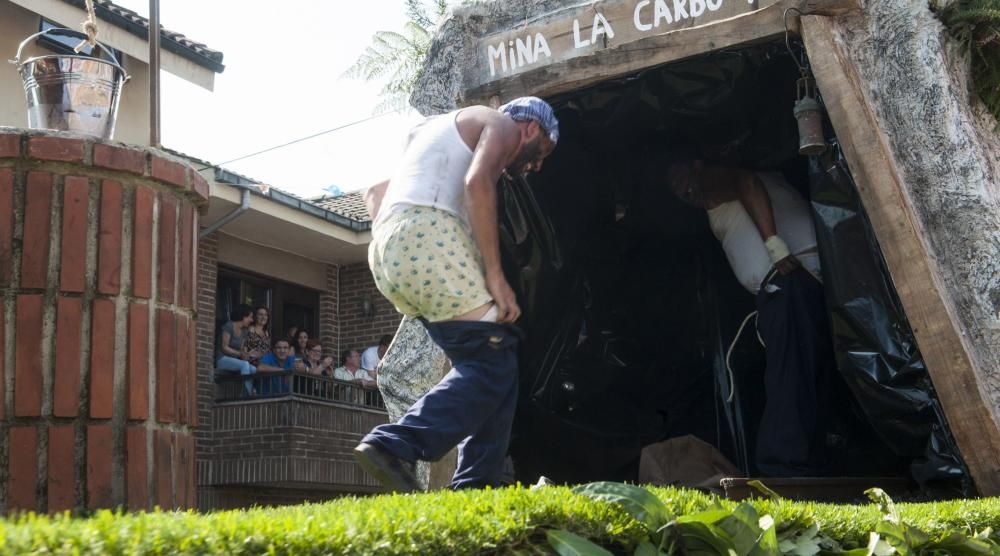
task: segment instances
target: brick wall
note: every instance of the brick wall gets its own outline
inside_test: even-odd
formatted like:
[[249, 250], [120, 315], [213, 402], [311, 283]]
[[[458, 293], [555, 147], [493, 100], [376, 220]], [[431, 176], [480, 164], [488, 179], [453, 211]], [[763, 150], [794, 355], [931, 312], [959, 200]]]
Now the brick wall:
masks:
[[195, 399], [193, 324], [197, 208], [207, 202], [207, 184], [191, 168], [159, 151], [85, 139], [72, 134], [7, 129], [0, 133], [0, 395], [0, 511], [31, 510], [44, 512], [121, 507], [136, 509], [193, 507]]
[[340, 323], [338, 318], [338, 292], [339, 268], [335, 265], [326, 265], [326, 289], [320, 293], [319, 302], [319, 337], [326, 351], [336, 358], [339, 353]]
[[[237, 506], [236, 499], [252, 503], [276, 503], [274, 497], [258, 497], [257, 486], [267, 484], [312, 485], [312, 493], [290, 490], [279, 496], [284, 504], [333, 497], [345, 492], [381, 492], [379, 484], [356, 464], [350, 452], [370, 429], [388, 420], [383, 411], [342, 404], [287, 398], [278, 399], [215, 405], [212, 409], [212, 422], [217, 444], [212, 454], [199, 463], [203, 481], [199, 489], [199, 507], [203, 510]], [[221, 500], [219, 488], [228, 489], [226, 497]]]
[[[376, 288], [370, 271], [366, 263], [340, 267], [340, 349], [356, 349], [360, 351], [377, 343], [382, 334], [394, 334], [402, 317]], [[363, 305], [366, 298], [373, 302], [374, 314], [370, 316], [363, 316]]]
[[319, 503], [355, 493], [349, 493], [326, 491], [319, 491], [309, 488], [256, 486], [252, 488], [238, 486], [236, 487], [213, 487], [200, 489], [198, 495], [198, 508], [216, 510], [241, 509], [257, 506], [264, 507], [273, 507], [306, 503]]
[[214, 371], [215, 327], [216, 296], [218, 272], [218, 234], [214, 233], [198, 241], [198, 268], [196, 306], [197, 311], [196, 338], [197, 392], [199, 426], [196, 430], [196, 459], [198, 463], [198, 475], [197, 484], [201, 485], [203, 470], [202, 464], [211, 454], [215, 444], [212, 432], [212, 408], [214, 400], [215, 388], [213, 377]]

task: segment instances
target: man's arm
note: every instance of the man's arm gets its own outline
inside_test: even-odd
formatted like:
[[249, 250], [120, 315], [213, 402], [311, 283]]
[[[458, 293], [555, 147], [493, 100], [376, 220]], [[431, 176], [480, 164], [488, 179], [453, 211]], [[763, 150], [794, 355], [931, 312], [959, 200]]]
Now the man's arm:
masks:
[[286, 369], [263, 363], [259, 363], [256, 367], [258, 372], [285, 372]]
[[367, 388], [373, 388], [377, 386], [377, 384], [370, 372], [360, 368], [355, 377], [357, 381]]
[[753, 172], [741, 171], [737, 181], [737, 196], [753, 222], [765, 244], [777, 270], [783, 274], [788, 274], [800, 266], [798, 260], [788, 252], [788, 247], [778, 235], [771, 201], [765, 186]]
[[473, 237], [480, 251], [484, 263], [486, 286], [496, 305], [499, 323], [513, 322], [519, 318], [521, 312], [514, 293], [504, 277], [500, 261], [497, 213], [497, 196], [496, 185], [504, 169], [516, 153], [520, 143], [520, 129], [507, 117], [497, 113], [495, 117], [487, 117], [474, 152], [473, 158], [465, 179], [467, 208]]
[[267, 354], [264, 355], [256, 367], [259, 372], [283, 372], [287, 370], [275, 365], [277, 362], [276, 358], [269, 357]]
[[369, 188], [364, 194], [364, 200], [370, 219], [374, 221], [377, 215], [389, 183], [388, 179]]

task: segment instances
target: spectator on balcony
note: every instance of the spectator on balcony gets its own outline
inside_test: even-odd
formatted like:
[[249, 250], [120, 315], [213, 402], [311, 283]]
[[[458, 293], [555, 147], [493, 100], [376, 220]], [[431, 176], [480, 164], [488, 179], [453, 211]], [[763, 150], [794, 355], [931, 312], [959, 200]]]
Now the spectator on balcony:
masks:
[[337, 367], [334, 371], [333, 377], [338, 380], [349, 382], [355, 382], [357, 379], [357, 373], [360, 369], [360, 356], [357, 350], [346, 350], [341, 353], [340, 360], [341, 366]]
[[333, 367], [334, 361], [332, 357], [328, 356], [324, 357], [321, 343], [316, 340], [308, 340], [305, 349], [306, 356], [304, 362], [307, 372], [314, 375], [333, 376]]
[[294, 341], [292, 344], [295, 356], [303, 359], [307, 359], [307, 344], [309, 341], [309, 333], [304, 329], [298, 329], [295, 335]]
[[246, 332], [253, 320], [253, 311], [248, 305], [239, 305], [231, 313], [230, 320], [222, 326], [216, 352], [216, 369], [224, 371], [235, 371], [242, 375], [250, 375], [256, 373], [256, 367], [249, 362], [250, 356], [244, 349], [244, 343], [246, 336]]
[[[289, 341], [283, 337], [274, 341], [273, 349], [262, 357], [257, 367], [258, 372], [285, 373], [295, 370], [301, 371], [305, 369], [303, 361], [294, 356]], [[266, 386], [265, 392], [269, 394], [276, 394], [287, 393], [290, 389], [289, 376], [275, 376], [261, 383]]]
[[373, 389], [376, 385], [374, 377], [360, 366], [361, 356], [357, 350], [344, 350], [341, 355], [341, 366], [334, 370], [334, 377], [343, 380], [347, 380], [360, 383], [365, 387]]
[[258, 371], [277, 372], [296, 370], [305, 370], [304, 362], [294, 356], [288, 340], [281, 338], [274, 341], [273, 350], [262, 357], [257, 367]]
[[298, 325], [292, 325], [287, 329], [286, 334], [286, 338], [288, 341], [290, 346], [294, 346], [297, 336], [299, 329]]
[[266, 307], [261, 306], [254, 309], [254, 316], [252, 324], [248, 327], [244, 343], [244, 349], [250, 357], [249, 361], [253, 364], [258, 365], [262, 357], [270, 351], [271, 345], [271, 340], [268, 330], [269, 312]]
[[365, 349], [361, 357], [360, 367], [365, 370], [373, 382], [377, 374], [377, 367], [387, 350], [393, 339], [393, 335], [387, 334], [380, 337], [379, 344]]

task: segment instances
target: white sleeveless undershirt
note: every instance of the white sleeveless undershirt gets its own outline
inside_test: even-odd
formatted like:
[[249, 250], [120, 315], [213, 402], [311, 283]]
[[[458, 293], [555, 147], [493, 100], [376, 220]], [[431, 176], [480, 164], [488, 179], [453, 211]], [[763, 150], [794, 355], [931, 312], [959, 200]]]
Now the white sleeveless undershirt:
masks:
[[410, 132], [406, 148], [395, 173], [391, 178], [373, 227], [377, 228], [392, 215], [412, 206], [426, 206], [449, 212], [458, 217], [468, 232], [470, 228], [465, 199], [465, 178], [472, 161], [473, 153], [462, 138], [458, 130], [456, 120], [459, 110], [449, 113], [428, 118], [413, 128]]
[[[756, 293], [772, 266], [767, 250], [757, 228], [741, 202], [737, 199], [722, 204], [708, 211], [710, 227], [722, 246], [729, 262], [740, 283], [752, 293]], [[787, 184], [779, 174], [762, 174], [757, 174], [766, 189], [772, 206], [777, 233], [787, 244], [791, 253], [801, 262], [804, 268], [816, 277], [820, 279], [820, 265], [814, 228], [808, 205], [804, 199]]]

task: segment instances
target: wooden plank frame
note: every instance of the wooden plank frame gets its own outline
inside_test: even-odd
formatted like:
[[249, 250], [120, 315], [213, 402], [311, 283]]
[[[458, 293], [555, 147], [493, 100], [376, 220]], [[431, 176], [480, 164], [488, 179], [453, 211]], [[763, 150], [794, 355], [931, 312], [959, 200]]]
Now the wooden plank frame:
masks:
[[[693, 27], [687, 27], [647, 36], [635, 41], [595, 50], [586, 55], [574, 57], [535, 67], [507, 77], [486, 81], [480, 68], [474, 63], [465, 75], [461, 105], [484, 104], [488, 105], [527, 95], [549, 97], [667, 63], [738, 45], [746, 45], [770, 40], [785, 35], [784, 13], [786, 9], [793, 8], [807, 14], [838, 15], [859, 9], [858, 0], [778, 0], [757, 10]], [[791, 30], [798, 31], [797, 18], [789, 16], [788, 21]], [[529, 27], [522, 31], [530, 34], [533, 29]], [[478, 51], [470, 55], [480, 56]]]
[[802, 18], [801, 25], [808, 56], [832, 123], [856, 182], [860, 196], [883, 252], [893, 281], [916, 338], [952, 433], [980, 495], [1000, 495], [1000, 431], [988, 398], [981, 389], [979, 377], [984, 376], [963, 336], [963, 327], [937, 271], [921, 219], [914, 209], [902, 173], [897, 167], [885, 132], [872, 105], [866, 97], [857, 72], [843, 46], [838, 42], [837, 23], [830, 17], [810, 16]]

